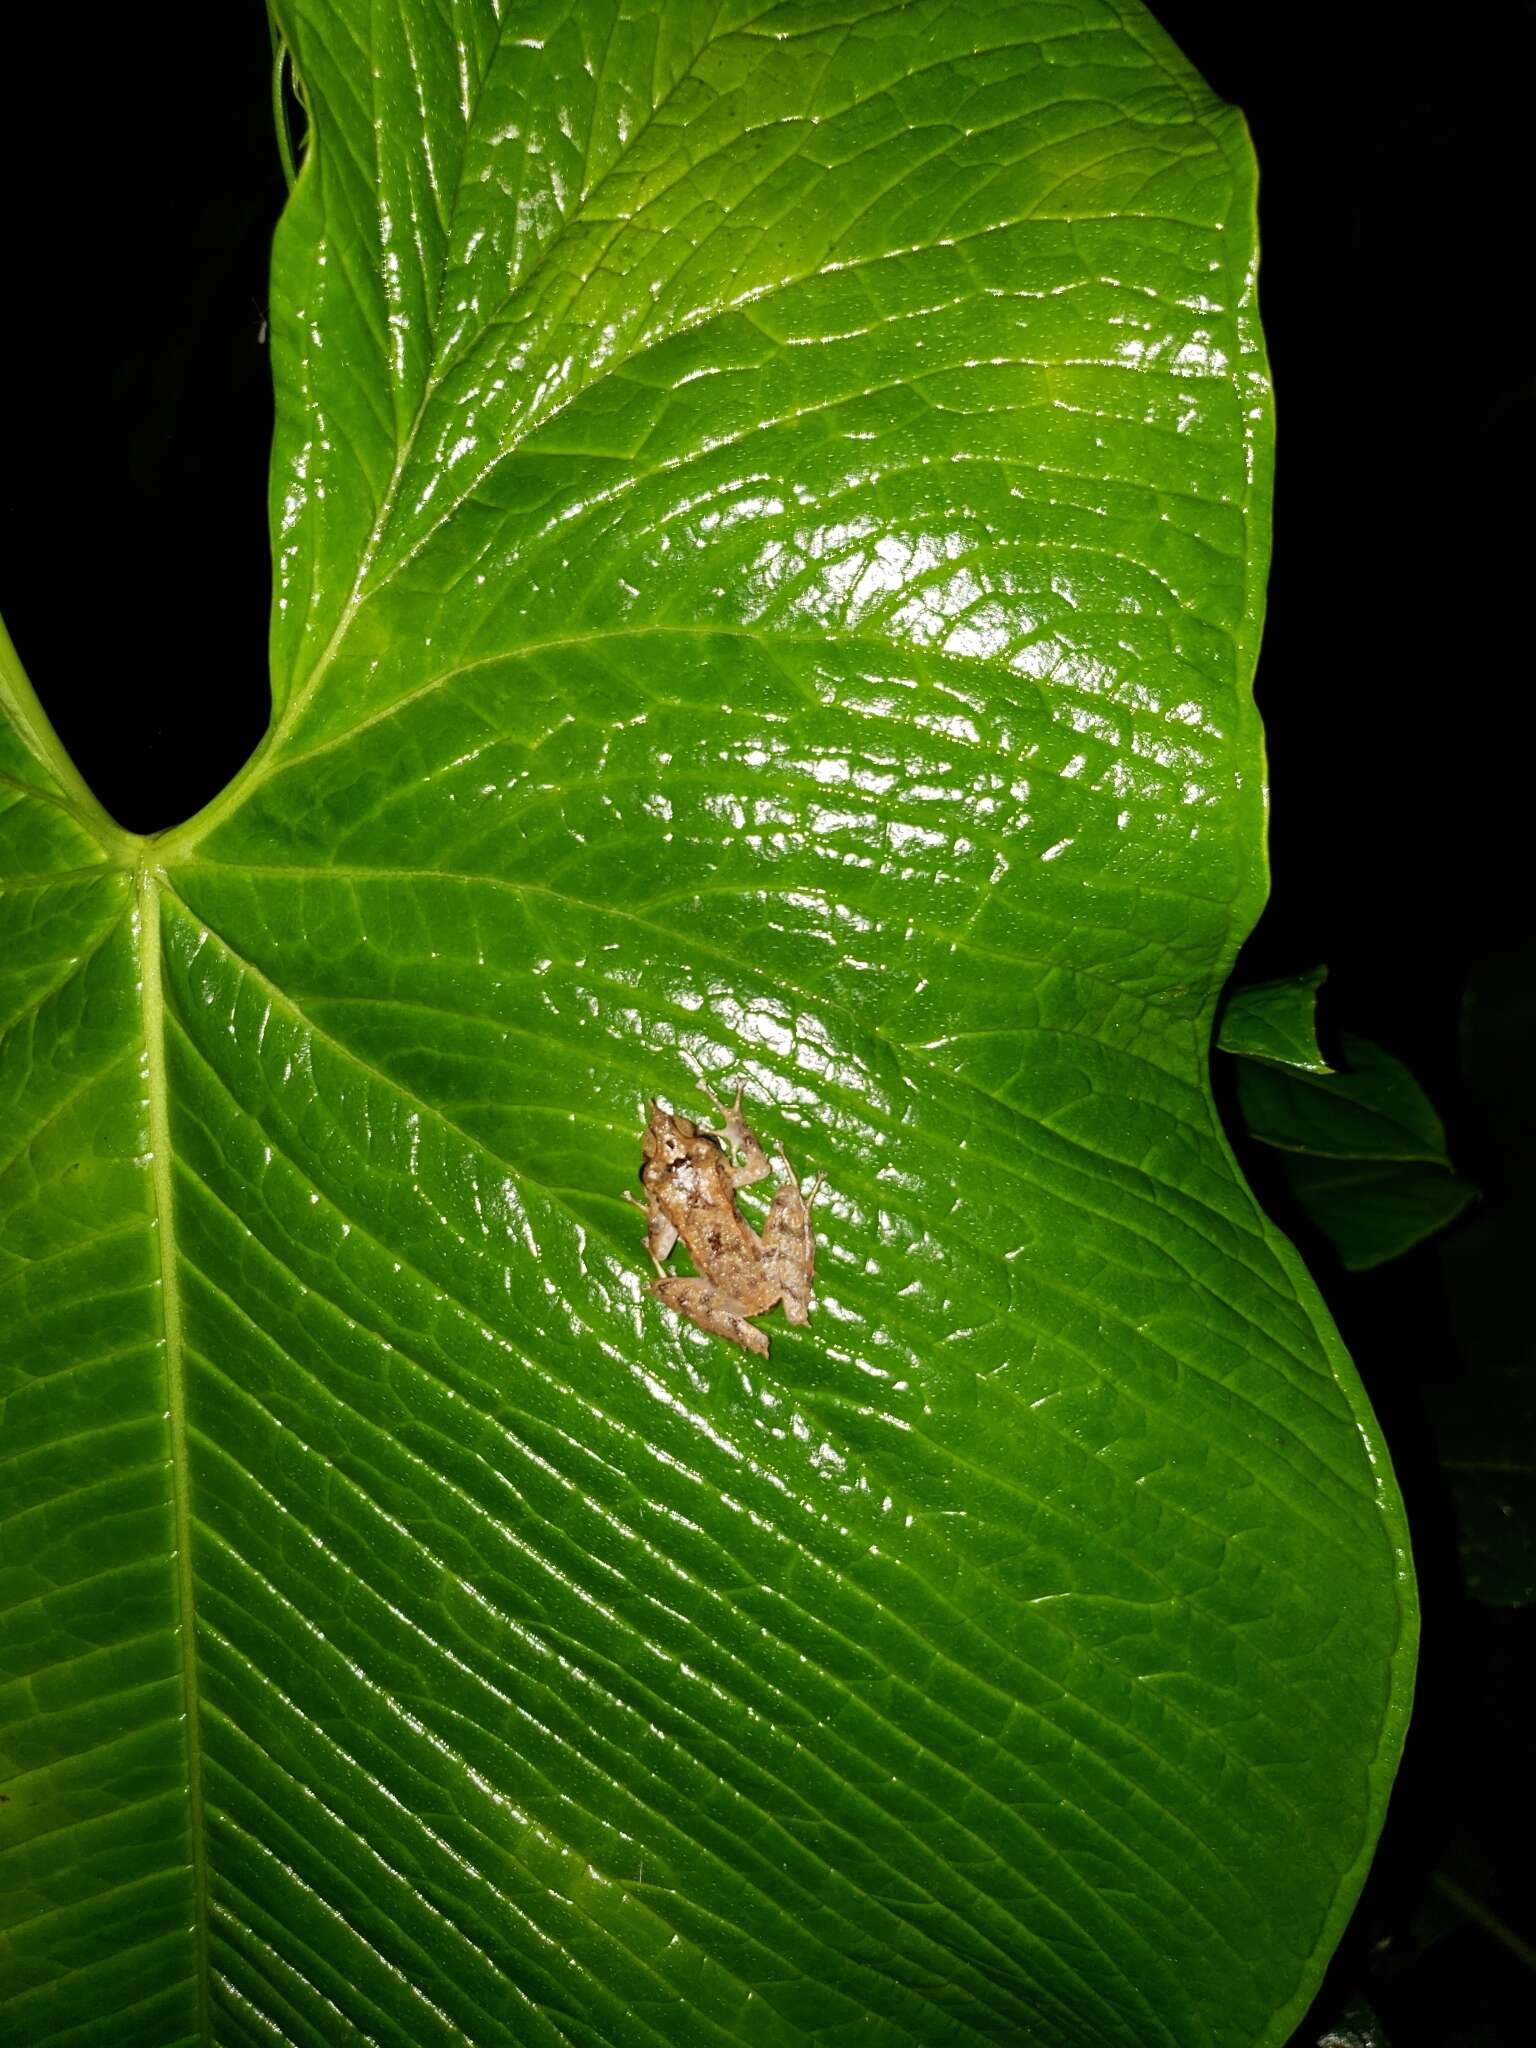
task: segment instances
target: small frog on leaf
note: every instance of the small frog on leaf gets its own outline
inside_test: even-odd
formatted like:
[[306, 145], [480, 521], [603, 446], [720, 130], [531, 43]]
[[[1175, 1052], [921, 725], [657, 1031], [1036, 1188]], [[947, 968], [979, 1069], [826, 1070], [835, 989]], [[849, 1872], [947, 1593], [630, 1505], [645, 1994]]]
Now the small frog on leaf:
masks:
[[[728, 1109], [706, 1087], [703, 1092], [723, 1121], [724, 1139], [651, 1101], [640, 1176], [646, 1199], [626, 1197], [647, 1212], [646, 1244], [658, 1272], [649, 1289], [662, 1302], [706, 1331], [767, 1357], [770, 1339], [750, 1322], [782, 1300], [787, 1321], [801, 1326], [808, 1323], [815, 1249], [809, 1214], [824, 1177], [819, 1176], [806, 1200], [780, 1144], [776, 1149], [787, 1179], [777, 1188], [760, 1236], [738, 1210], [736, 1191], [760, 1181], [774, 1170], [758, 1138], [742, 1117], [740, 1088]], [[668, 1273], [662, 1265], [680, 1238], [698, 1271], [694, 1277]], [[733, 1166], [726, 1150], [727, 1142], [742, 1162]]]

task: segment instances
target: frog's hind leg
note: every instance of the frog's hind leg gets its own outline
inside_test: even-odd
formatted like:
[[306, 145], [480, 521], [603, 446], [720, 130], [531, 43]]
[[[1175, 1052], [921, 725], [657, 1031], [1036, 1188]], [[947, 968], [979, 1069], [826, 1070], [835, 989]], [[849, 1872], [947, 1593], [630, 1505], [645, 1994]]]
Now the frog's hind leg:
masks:
[[809, 1322], [815, 1249], [810, 1213], [825, 1177], [818, 1175], [808, 1198], [802, 1197], [797, 1180], [781, 1145], [777, 1148], [786, 1178], [777, 1191], [762, 1230], [764, 1250], [781, 1297], [787, 1322], [803, 1326]]
[[769, 1338], [749, 1321], [733, 1302], [706, 1278], [667, 1274], [650, 1283], [649, 1291], [666, 1306], [686, 1317], [708, 1333], [723, 1337], [760, 1356], [769, 1354]]

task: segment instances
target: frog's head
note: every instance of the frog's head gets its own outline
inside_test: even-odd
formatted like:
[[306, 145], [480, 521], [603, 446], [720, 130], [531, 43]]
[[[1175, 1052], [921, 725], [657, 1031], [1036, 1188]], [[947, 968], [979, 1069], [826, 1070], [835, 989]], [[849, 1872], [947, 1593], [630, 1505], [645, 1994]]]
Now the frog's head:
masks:
[[649, 1120], [642, 1141], [645, 1161], [671, 1165], [687, 1157], [689, 1142], [697, 1139], [696, 1125], [686, 1117], [674, 1114], [653, 1100], [649, 1104]]

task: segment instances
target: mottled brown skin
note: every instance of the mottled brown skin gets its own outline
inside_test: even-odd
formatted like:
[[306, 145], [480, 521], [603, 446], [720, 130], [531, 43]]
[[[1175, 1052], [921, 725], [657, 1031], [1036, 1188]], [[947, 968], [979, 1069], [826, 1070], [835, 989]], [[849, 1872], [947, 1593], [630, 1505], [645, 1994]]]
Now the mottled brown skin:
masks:
[[[722, 1118], [725, 1138], [742, 1159], [734, 1166], [720, 1137], [652, 1102], [643, 1144], [641, 1182], [646, 1194], [647, 1247], [660, 1275], [650, 1286], [656, 1298], [700, 1327], [764, 1357], [769, 1353], [769, 1338], [750, 1322], [782, 1300], [787, 1320], [802, 1325], [808, 1321], [815, 1250], [809, 1211], [821, 1184], [819, 1177], [807, 1202], [780, 1147], [779, 1156], [788, 1179], [777, 1189], [760, 1237], [738, 1210], [736, 1192], [769, 1176], [773, 1169], [758, 1139], [741, 1114], [741, 1090], [728, 1110], [708, 1096]], [[665, 1273], [662, 1265], [680, 1238], [698, 1271], [695, 1277]]]

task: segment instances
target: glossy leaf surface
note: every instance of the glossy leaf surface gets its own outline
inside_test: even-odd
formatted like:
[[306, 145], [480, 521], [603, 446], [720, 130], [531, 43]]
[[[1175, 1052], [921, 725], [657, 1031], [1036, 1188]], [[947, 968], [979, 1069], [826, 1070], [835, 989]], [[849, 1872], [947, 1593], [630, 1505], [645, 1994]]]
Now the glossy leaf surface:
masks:
[[1338, 2019], [1318, 2037], [1317, 2048], [1392, 2048], [1377, 2016], [1363, 2000], [1352, 1999]]
[[[1372, 1418], [1309, 1282], [1235, 1175], [1205, 1070], [1217, 992], [1263, 895], [1262, 753], [1249, 693], [1265, 564], [1270, 423], [1253, 297], [1252, 164], [1244, 133], [1139, 9], [1101, 5], [569, 5], [293, 0], [278, 9], [315, 129], [275, 250], [274, 724], [252, 766], [198, 819], [145, 843], [100, 817], [16, 677], [6, 747], [9, 1424], [5, 1982], [17, 2039], [127, 2043], [958, 2044], [1144, 2048], [1283, 2041], [1342, 1925], [1374, 1840], [1406, 1713], [1414, 1624], [1402, 1518]], [[762, 1134], [826, 1179], [811, 1326], [771, 1319], [766, 1363], [674, 1322], [649, 1295], [632, 1186], [644, 1096], [697, 1106], [695, 1070], [744, 1084]]]

